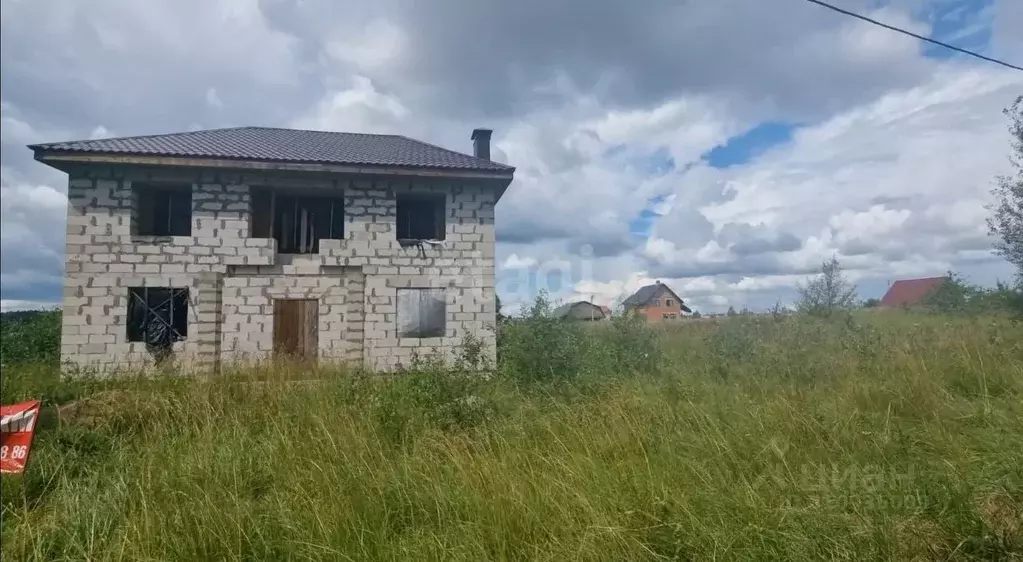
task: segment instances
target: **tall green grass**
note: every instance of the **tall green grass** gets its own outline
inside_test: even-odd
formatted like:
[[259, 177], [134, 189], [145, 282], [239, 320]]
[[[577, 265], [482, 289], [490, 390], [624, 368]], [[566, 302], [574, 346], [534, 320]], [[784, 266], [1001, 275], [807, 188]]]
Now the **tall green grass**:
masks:
[[471, 353], [453, 370], [427, 360], [409, 372], [385, 379], [323, 366], [313, 381], [296, 382], [295, 366], [269, 365], [208, 380], [125, 378], [112, 381], [77, 381], [61, 394], [50, 370], [6, 371], [4, 377], [31, 377], [20, 384], [3, 384], [3, 403], [46, 391], [51, 407], [25, 476], [3, 479], [2, 547], [5, 560], [571, 560], [843, 559], [994, 560], [1023, 557], [1023, 327], [994, 317], [966, 318], [878, 313], [824, 321], [800, 317], [741, 318], [655, 329], [625, 321], [586, 327], [555, 322], [542, 306], [525, 320], [502, 326], [499, 365], [487, 366]]

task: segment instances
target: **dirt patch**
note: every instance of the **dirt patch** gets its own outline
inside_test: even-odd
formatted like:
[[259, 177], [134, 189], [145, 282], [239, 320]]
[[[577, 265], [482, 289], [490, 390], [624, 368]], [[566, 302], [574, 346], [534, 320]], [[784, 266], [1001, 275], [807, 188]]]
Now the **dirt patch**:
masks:
[[[1003, 492], [999, 492], [987, 496], [979, 502], [978, 512], [985, 525], [996, 534], [1007, 539], [1018, 538], [1023, 531], [1023, 506]], [[1019, 542], [1023, 545], [1023, 539]]]
[[98, 429], [109, 424], [112, 419], [123, 417], [124, 412], [130, 409], [138, 409], [140, 405], [140, 396], [138, 392], [118, 389], [99, 392], [81, 399], [61, 405], [57, 407], [57, 418], [62, 425], [71, 425], [94, 429]]
[[910, 517], [898, 523], [896, 527], [896, 533], [898, 540], [899, 559], [916, 561], [947, 560], [951, 549], [943, 531], [935, 522], [917, 517]]

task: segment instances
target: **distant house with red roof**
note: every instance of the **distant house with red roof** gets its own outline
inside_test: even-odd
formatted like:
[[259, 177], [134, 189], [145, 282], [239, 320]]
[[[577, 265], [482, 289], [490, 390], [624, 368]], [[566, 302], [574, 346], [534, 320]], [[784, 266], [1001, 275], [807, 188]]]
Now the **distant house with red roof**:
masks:
[[922, 304], [926, 298], [939, 289], [948, 278], [947, 276], [916, 279], [898, 280], [893, 283], [879, 303], [880, 307], [903, 307], [916, 306]]

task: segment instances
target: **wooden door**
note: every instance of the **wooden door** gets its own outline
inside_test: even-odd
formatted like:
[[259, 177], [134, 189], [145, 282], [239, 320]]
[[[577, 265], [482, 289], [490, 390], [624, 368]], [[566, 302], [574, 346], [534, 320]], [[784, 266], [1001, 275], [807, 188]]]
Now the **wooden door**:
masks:
[[300, 360], [312, 360], [316, 358], [318, 346], [318, 301], [314, 299], [279, 299], [274, 301], [274, 354]]

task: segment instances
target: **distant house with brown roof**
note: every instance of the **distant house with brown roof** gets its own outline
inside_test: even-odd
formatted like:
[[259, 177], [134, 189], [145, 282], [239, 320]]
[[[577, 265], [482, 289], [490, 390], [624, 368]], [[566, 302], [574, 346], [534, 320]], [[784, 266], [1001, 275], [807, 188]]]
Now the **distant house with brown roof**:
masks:
[[922, 304], [926, 298], [936, 292], [948, 278], [947, 276], [929, 278], [898, 280], [894, 282], [880, 301], [879, 306], [888, 308], [918, 306]]
[[623, 302], [623, 306], [626, 312], [642, 314], [647, 321], [666, 321], [675, 320], [683, 317], [683, 313], [690, 313], [691, 309], [685, 305], [682, 299], [666, 285], [659, 281], [654, 284], [643, 287]]

